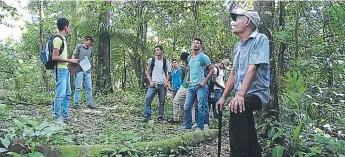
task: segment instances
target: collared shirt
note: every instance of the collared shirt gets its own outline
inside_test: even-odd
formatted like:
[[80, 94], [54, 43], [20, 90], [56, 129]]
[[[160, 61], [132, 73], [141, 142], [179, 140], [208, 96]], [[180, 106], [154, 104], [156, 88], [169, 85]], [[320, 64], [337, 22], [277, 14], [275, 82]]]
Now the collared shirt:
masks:
[[182, 69], [179, 67], [175, 72], [175, 69], [172, 69], [171, 75], [172, 79], [172, 87], [174, 91], [176, 91], [180, 88], [182, 81]]
[[235, 80], [235, 84], [234, 82], [236, 94], [240, 91], [241, 85], [243, 81], [248, 69], [250, 64], [260, 65], [257, 69], [255, 78], [252, 83], [247, 92], [247, 94], [254, 94], [260, 97], [263, 104], [268, 103], [270, 94], [269, 88], [270, 80], [270, 76], [269, 53], [269, 41], [266, 35], [253, 31], [249, 37], [247, 41], [241, 41], [236, 44], [234, 48], [234, 60]]

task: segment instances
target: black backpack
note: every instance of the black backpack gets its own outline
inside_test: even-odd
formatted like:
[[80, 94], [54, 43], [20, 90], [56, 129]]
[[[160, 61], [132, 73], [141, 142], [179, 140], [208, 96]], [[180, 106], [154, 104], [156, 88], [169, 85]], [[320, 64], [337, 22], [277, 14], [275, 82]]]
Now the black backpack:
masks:
[[[152, 74], [155, 64], [155, 57], [152, 57], [150, 68], [150, 75], [152, 78]], [[166, 76], [167, 74], [167, 67], [166, 63], [167, 61], [165, 57], [163, 57], [163, 69]]]

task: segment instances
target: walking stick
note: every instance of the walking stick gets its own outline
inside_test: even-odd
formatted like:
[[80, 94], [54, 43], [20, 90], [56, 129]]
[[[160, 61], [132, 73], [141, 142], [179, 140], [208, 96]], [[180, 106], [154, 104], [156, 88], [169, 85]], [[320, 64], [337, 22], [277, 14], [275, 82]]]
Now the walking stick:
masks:
[[222, 121], [222, 112], [219, 104], [218, 109], [218, 114], [219, 112], [218, 117], [218, 157], [220, 157], [221, 151], [221, 135]]

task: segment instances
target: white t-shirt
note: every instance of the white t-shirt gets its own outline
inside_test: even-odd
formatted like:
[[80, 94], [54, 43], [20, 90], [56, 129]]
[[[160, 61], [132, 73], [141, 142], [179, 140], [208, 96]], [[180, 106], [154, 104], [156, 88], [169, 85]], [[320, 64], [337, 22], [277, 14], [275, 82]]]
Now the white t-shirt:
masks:
[[[224, 88], [225, 88], [224, 78], [225, 74], [225, 69], [222, 69], [218, 67], [218, 68], [215, 66], [214, 69], [214, 75], [218, 75], [217, 74], [218, 69], [219, 69], [219, 74], [217, 78], [216, 77], [216, 82], [221, 86]], [[214, 85], [214, 89], [216, 90], [217, 89], [223, 89], [221, 88], [216, 85]]]
[[[165, 82], [166, 76], [164, 72], [163, 65], [163, 59], [159, 60], [158, 60], [156, 56], [155, 60], [155, 64], [153, 68], [152, 75], [152, 79], [153, 83], [158, 84], [164, 84]], [[168, 59], [166, 59], [167, 71], [167, 73], [171, 72], [171, 68], [170, 63]], [[148, 60], [148, 64], [151, 66], [152, 57]]]

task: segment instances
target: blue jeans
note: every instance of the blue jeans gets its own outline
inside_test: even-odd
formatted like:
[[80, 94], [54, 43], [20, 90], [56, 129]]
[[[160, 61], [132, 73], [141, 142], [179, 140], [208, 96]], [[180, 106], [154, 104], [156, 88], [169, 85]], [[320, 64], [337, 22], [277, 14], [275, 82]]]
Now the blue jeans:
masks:
[[166, 87], [165, 89], [164, 84], [160, 84], [156, 86], [158, 87], [157, 88], [153, 87], [149, 87], [146, 94], [145, 109], [144, 116], [146, 119], [150, 119], [151, 117], [151, 104], [153, 99], [157, 92], [158, 92], [159, 101], [158, 114], [158, 115], [163, 117], [164, 113], [164, 105], [166, 93]]
[[210, 119], [209, 113], [211, 109], [211, 105], [212, 106], [213, 118], [218, 118], [218, 115], [216, 109], [216, 104], [220, 99], [223, 93], [223, 90], [219, 89], [215, 89], [217, 90], [214, 90], [215, 96], [215, 103], [211, 103], [209, 100], [208, 104], [208, 108], [206, 112], [206, 115], [205, 124], [209, 124], [209, 120], [210, 122], [209, 117]]
[[[69, 101], [71, 93], [70, 78], [70, 74], [68, 70], [66, 69], [57, 69], [57, 79], [55, 93], [54, 107], [55, 117], [57, 119], [59, 119], [61, 115], [61, 105], [62, 107], [62, 116], [66, 117], [70, 116], [68, 114], [68, 109]], [[54, 68], [53, 73], [56, 78], [56, 71]]]
[[205, 120], [205, 114], [207, 106], [207, 101], [208, 97], [207, 93], [208, 86], [206, 85], [202, 87], [199, 85], [195, 85], [193, 86], [189, 86], [187, 93], [185, 104], [184, 103], [185, 117], [186, 122], [185, 124], [185, 128], [191, 128], [192, 126], [192, 119], [191, 110], [195, 101], [195, 99], [197, 99], [198, 105], [196, 114], [197, 120], [197, 125], [199, 129], [203, 129], [204, 128]]
[[91, 75], [90, 71], [85, 71], [87, 72], [82, 71], [77, 73], [76, 72], [75, 79], [75, 86], [74, 101], [74, 105], [78, 105], [79, 103], [80, 96], [80, 92], [82, 88], [82, 85], [83, 81], [85, 82], [86, 96], [87, 99], [86, 100], [87, 105], [91, 106], [93, 104], [92, 97], [92, 84]]

